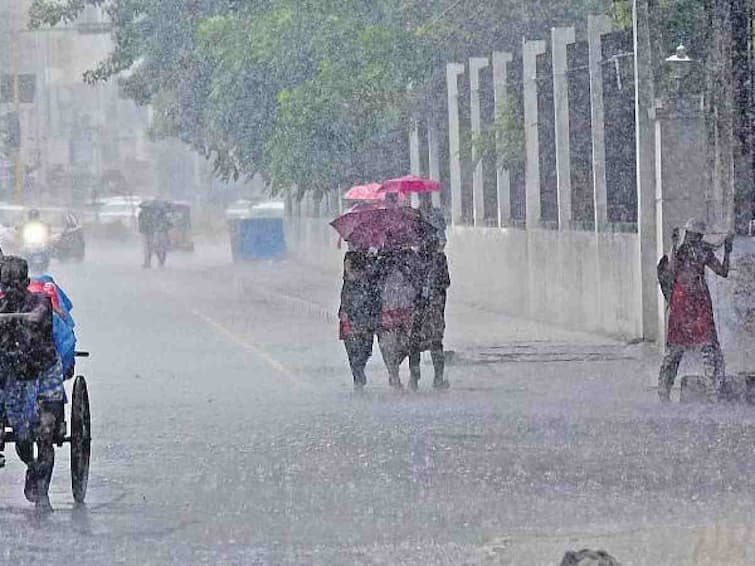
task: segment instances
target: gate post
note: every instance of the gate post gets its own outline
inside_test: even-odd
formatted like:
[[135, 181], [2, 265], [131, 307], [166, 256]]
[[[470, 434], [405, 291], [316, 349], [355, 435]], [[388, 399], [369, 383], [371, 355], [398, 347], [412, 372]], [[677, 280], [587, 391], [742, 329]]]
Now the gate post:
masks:
[[659, 335], [659, 292], [656, 280], [657, 228], [655, 199], [656, 197], [654, 156], [655, 145], [653, 124], [655, 99], [647, 0], [633, 0], [633, 9], [635, 103], [636, 153], [638, 212], [638, 251], [640, 302], [642, 317], [642, 336], [647, 341], [664, 340]]

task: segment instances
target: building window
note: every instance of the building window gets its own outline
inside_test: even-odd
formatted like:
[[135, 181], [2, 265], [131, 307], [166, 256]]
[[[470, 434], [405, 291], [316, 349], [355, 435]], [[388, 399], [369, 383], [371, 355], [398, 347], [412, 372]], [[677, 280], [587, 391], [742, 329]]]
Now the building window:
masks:
[[[18, 74], [18, 95], [20, 103], [33, 103], [35, 99], [36, 81], [36, 76], [33, 74]], [[4, 74], [0, 76], [0, 102], [7, 103], [15, 103], [14, 84], [14, 75], [8, 74]]]

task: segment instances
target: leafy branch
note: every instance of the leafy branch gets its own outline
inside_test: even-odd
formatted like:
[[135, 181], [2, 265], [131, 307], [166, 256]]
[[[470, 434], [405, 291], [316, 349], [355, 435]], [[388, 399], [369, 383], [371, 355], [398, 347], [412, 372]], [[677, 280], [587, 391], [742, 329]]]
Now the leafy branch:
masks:
[[498, 169], [511, 169], [524, 163], [525, 155], [524, 124], [522, 115], [512, 97], [507, 97], [499, 107], [495, 122], [491, 125], [483, 128], [478, 135], [470, 131], [463, 141], [461, 151], [468, 155], [474, 155], [473, 167], [483, 160], [494, 159]]

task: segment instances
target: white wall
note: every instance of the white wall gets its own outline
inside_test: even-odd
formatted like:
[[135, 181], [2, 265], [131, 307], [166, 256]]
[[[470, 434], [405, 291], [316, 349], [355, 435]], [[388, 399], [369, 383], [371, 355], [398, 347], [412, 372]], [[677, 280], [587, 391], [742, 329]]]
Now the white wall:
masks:
[[453, 293], [465, 301], [511, 314], [551, 322], [558, 325], [627, 338], [637, 338], [642, 334], [639, 308], [636, 234], [604, 233], [597, 235], [593, 232], [505, 229], [491, 228], [487, 229], [455, 227], [450, 229], [448, 251], [454, 289]]
[[[755, 238], [739, 237], [735, 241], [731, 262], [731, 270], [728, 279], [720, 278], [708, 270], [706, 276], [710, 287], [719, 339], [725, 355], [727, 376], [742, 372], [755, 373], [755, 309]], [[723, 251], [719, 249], [717, 253], [719, 259], [723, 259]]]
[[[629, 339], [641, 337], [641, 318], [636, 234], [590, 232], [453, 227], [449, 231], [448, 253], [452, 284], [449, 300], [473, 304], [485, 309], [522, 317], [548, 321], [560, 326]], [[304, 218], [290, 220], [286, 229], [290, 253], [296, 260], [314, 264], [340, 278], [343, 251], [337, 248], [337, 234], [328, 224], [328, 219]]]

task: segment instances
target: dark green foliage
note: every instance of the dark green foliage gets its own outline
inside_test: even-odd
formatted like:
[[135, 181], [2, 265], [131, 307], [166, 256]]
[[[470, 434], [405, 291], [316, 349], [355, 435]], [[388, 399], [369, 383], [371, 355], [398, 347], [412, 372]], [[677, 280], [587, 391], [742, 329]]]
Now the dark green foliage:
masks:
[[[93, 82], [118, 76], [125, 93], [139, 103], [154, 105], [154, 135], [177, 137], [214, 162], [217, 173], [225, 179], [262, 172], [277, 190], [297, 185], [300, 191], [322, 191], [405, 173], [407, 168], [407, 131], [411, 114], [423, 105], [445, 62], [499, 49], [517, 50], [522, 37], [546, 34], [550, 26], [582, 21], [586, 13], [604, 11], [604, 0], [553, 0], [546, 2], [451, 0], [440, 2], [423, 0], [114, 0], [105, 4], [100, 0], [34, 0], [30, 15], [32, 26], [46, 26], [75, 19], [87, 5], [104, 5], [111, 21], [114, 47], [110, 57], [85, 74], [84, 80]], [[496, 139], [507, 148], [502, 161], [514, 161], [520, 144], [516, 116], [507, 116], [502, 130], [487, 134], [493, 146]]]

